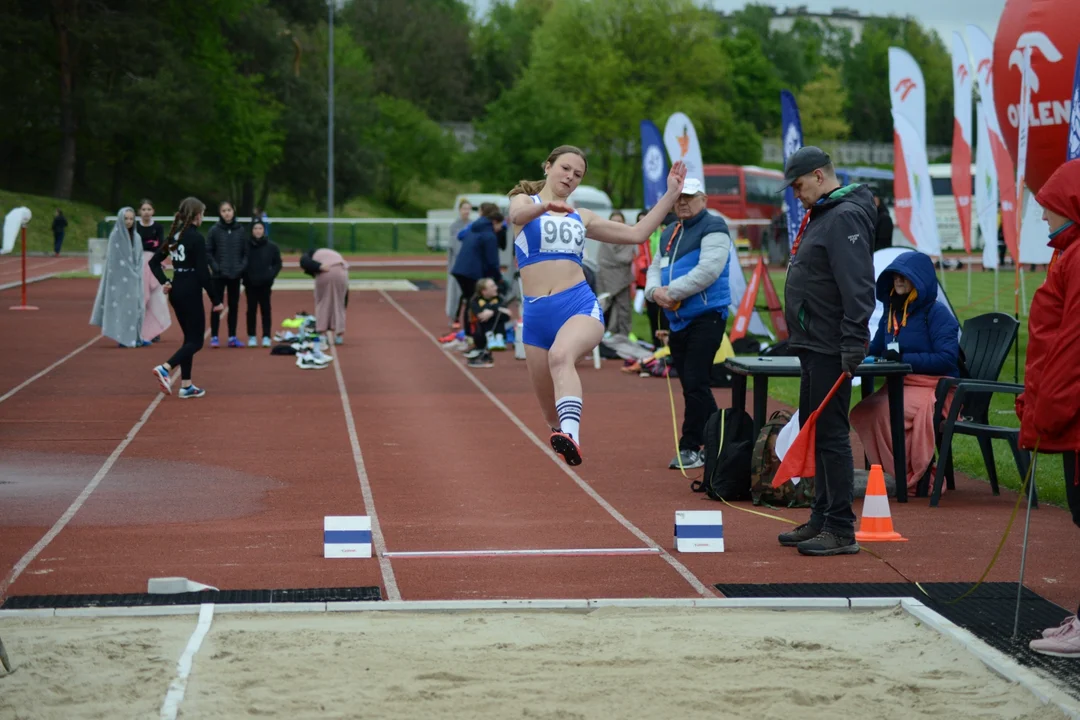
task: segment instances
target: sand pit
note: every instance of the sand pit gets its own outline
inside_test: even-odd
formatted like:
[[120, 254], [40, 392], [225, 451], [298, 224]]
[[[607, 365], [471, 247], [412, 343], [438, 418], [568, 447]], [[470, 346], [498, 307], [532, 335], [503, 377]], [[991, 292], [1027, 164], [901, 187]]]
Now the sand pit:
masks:
[[[386, 718], [755, 718], [872, 717], [877, 719], [935, 717], [1056, 719], [1066, 717], [1058, 708], [1041, 704], [1027, 689], [999, 678], [961, 646], [896, 608], [867, 612], [601, 608], [591, 611], [522, 611], [431, 613], [392, 612], [217, 615], [197, 655], [180, 712], [180, 718], [280, 717], [311, 718], [379, 717]], [[176, 617], [1, 619], [0, 632], [18, 671], [0, 679], [0, 718], [156, 718], [179, 659], [196, 625], [195, 616]]]

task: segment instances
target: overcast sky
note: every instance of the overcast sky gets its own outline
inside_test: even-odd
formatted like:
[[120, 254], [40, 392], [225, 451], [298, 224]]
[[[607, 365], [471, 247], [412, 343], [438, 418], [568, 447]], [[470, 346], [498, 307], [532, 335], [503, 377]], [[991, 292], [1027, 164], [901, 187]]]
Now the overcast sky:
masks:
[[[997, 25], [1006, 0], [795, 0], [791, 2], [774, 2], [768, 3], [780, 9], [805, 5], [810, 12], [830, 13], [833, 8], [842, 7], [853, 9], [864, 15], [911, 15], [924, 25], [937, 31], [948, 48], [950, 35], [954, 30], [962, 32], [967, 23], [979, 25], [992, 40], [995, 36]], [[702, 0], [702, 4], [727, 12], [741, 8], [747, 4], [744, 0]], [[479, 15], [485, 13], [491, 0], [468, 0]]]

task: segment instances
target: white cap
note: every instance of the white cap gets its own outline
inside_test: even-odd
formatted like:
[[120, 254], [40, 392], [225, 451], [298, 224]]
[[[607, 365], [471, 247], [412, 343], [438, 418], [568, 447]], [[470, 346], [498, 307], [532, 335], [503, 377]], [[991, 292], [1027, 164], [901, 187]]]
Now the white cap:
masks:
[[681, 191], [681, 195], [696, 195], [700, 193], [704, 193], [704, 189], [701, 182], [697, 179], [688, 177], [684, 181], [683, 187]]

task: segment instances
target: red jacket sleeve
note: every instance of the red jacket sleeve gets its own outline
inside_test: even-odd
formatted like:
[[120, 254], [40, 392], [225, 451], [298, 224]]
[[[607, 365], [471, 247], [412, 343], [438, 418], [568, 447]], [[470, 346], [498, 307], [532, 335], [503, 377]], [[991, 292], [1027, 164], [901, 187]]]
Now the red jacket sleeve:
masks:
[[1033, 423], [1039, 435], [1058, 435], [1075, 419], [1080, 409], [1080, 364], [1076, 360], [1080, 351], [1080, 252], [1074, 251], [1063, 256], [1062, 261], [1068, 264], [1060, 269], [1064, 281], [1064, 303], [1061, 321], [1049, 350], [1042, 364], [1043, 372], [1039, 382], [1035, 408], [1024, 408], [1024, 413], [1034, 411]]

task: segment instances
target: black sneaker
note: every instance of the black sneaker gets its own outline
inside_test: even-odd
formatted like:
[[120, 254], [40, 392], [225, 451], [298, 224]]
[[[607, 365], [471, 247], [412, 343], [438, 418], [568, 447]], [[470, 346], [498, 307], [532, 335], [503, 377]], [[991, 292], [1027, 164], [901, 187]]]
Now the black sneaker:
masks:
[[473, 368], [491, 368], [494, 366], [492, 357], [490, 353], [484, 350], [481, 354], [473, 358], [469, 359], [467, 365]]
[[818, 536], [821, 531], [812, 527], [808, 522], [797, 527], [793, 530], [789, 532], [780, 534], [778, 538], [780, 545], [787, 547], [794, 547], [805, 541], [810, 540]]
[[812, 556], [825, 556], [849, 554], [856, 554], [861, 550], [854, 537], [842, 537], [828, 531], [823, 531], [815, 537], [798, 544], [797, 548], [800, 554]]

